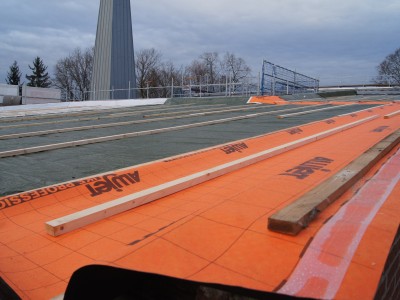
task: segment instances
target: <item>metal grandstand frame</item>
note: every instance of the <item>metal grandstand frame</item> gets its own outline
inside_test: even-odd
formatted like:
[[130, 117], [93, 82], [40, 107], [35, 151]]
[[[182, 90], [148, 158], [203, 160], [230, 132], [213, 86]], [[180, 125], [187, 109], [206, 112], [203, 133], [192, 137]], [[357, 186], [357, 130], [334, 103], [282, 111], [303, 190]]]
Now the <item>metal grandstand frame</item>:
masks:
[[317, 91], [319, 87], [319, 80], [299, 73], [280, 66], [272, 63], [268, 61], [264, 60], [263, 62], [262, 71], [261, 86], [260, 91], [261, 95], [282, 95], [289, 94], [308, 93], [312, 93]]

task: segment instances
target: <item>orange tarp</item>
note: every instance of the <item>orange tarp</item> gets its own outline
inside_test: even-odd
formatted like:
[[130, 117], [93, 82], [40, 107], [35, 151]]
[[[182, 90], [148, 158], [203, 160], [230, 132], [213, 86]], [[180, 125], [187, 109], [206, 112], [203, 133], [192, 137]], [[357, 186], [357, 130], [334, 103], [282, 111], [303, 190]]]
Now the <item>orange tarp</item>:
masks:
[[393, 103], [395, 101], [372, 101], [368, 100], [350, 101], [332, 101], [328, 99], [317, 100], [313, 101], [308, 100], [304, 100], [288, 101], [283, 99], [278, 96], [252, 96], [248, 102], [249, 103], [259, 103], [277, 105], [284, 105], [288, 104], [297, 105], [317, 105], [323, 103], [328, 103], [332, 105], [342, 105], [362, 103], [363, 104], [380, 105]]
[[252, 96], [248, 102], [249, 103], [259, 103], [268, 104], [279, 105], [283, 105], [287, 104], [287, 101], [277, 96]]
[[[63, 293], [70, 277], [77, 268], [90, 264], [104, 264], [201, 281], [229, 284], [268, 291], [274, 290], [290, 277], [309, 240], [355, 191], [351, 191], [327, 209], [305, 230], [295, 237], [267, 231], [267, 220], [269, 216], [338, 171], [362, 153], [400, 127], [399, 118], [383, 119], [383, 115], [399, 109], [398, 103], [382, 107], [317, 122], [201, 151], [54, 186], [0, 198], [0, 275], [22, 297], [28, 299], [46, 299]], [[58, 237], [52, 237], [45, 232], [44, 222], [178, 178], [256, 153], [267, 149], [373, 115], [379, 115], [379, 118], [345, 131], [309, 144], [153, 202]], [[399, 209], [399, 187], [395, 188], [372, 222], [380, 228], [368, 228], [337, 294], [339, 298], [371, 298], [380, 276], [394, 233], [393, 228], [400, 223], [399, 214], [392, 213]], [[355, 291], [351, 284], [357, 285], [349, 274], [356, 274], [358, 278], [373, 278], [370, 286]], [[374, 237], [380, 234], [382, 229], [383, 247], [375, 247]], [[326, 162], [323, 169], [310, 168], [316, 160]], [[364, 250], [372, 245], [373, 265]], [[312, 284], [320, 285], [318, 280]]]

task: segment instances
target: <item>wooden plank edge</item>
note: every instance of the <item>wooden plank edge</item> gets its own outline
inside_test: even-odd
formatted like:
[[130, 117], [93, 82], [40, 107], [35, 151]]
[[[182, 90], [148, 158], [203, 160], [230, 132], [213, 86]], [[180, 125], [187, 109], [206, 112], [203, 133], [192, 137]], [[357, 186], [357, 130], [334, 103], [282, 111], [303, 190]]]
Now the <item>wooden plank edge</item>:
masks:
[[347, 124], [307, 137], [278, 146], [213, 168], [203, 171], [154, 187], [102, 204], [44, 223], [47, 233], [53, 236], [58, 236], [87, 225], [153, 201], [204, 182], [226, 174], [261, 161], [273, 156], [280, 154], [334, 134], [348, 129], [377, 118], [379, 116], [370, 116], [370, 117]]
[[[308, 110], [301, 112], [294, 113], [282, 115], [277, 116], [278, 119], [281, 119], [294, 116], [302, 115], [311, 113], [316, 112], [338, 108], [338, 106], [333, 106], [329, 107], [323, 108], [318, 109]], [[353, 105], [355, 104], [348, 104], [344, 105], [340, 105], [339, 108], [347, 106]]]
[[384, 105], [380, 105], [364, 109], [363, 109], [356, 111], [348, 113], [338, 115], [338, 117], [342, 117], [347, 116], [354, 114], [360, 113], [366, 111], [370, 110], [372, 111], [374, 109], [383, 107], [387, 105], [388, 104], [382, 104]]
[[388, 119], [395, 116], [400, 115], [400, 110], [393, 112], [384, 116], [384, 119]]
[[[306, 194], [301, 197], [296, 201], [285, 207], [268, 218], [268, 229], [274, 231], [290, 235], [296, 235], [313, 221], [319, 213], [335, 201], [345, 192], [359, 180], [379, 161], [385, 156], [395, 147], [400, 143], [400, 129], [393, 133], [376, 144], [340, 171]], [[337, 189], [330, 186], [338, 180], [343, 182]], [[295, 213], [292, 212], [298, 209], [300, 206], [302, 210]], [[361, 161], [367, 159], [366, 164]], [[287, 216], [291, 214], [290, 218]], [[339, 179], [340, 176], [344, 177]]]

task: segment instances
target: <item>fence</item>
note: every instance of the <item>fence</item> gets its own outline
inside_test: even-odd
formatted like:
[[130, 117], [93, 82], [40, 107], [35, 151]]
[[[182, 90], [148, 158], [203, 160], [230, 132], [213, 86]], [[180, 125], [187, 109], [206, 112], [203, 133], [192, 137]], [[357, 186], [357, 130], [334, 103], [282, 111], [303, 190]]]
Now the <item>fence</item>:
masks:
[[303, 93], [308, 93], [317, 92], [319, 85], [319, 80], [310, 77], [299, 73], [274, 64], [265, 60], [264, 59], [262, 68], [261, 91], [261, 95], [283, 95]]
[[162, 86], [154, 87], [149, 84], [145, 87], [139, 88], [117, 89], [86, 91], [82, 92], [78, 90], [62, 90], [62, 97], [63, 101], [84, 101], [92, 99], [109, 99], [114, 100], [121, 99], [118, 95], [124, 94], [129, 99], [134, 98], [138, 99], [155, 98], [167, 98], [190, 97], [213, 97], [222, 96], [226, 97], [243, 95], [244, 96], [259, 95], [260, 91], [260, 82], [259, 77], [248, 77], [239, 82], [232, 82], [229, 77], [226, 77], [225, 82], [215, 83], [209, 83], [205, 80], [196, 80], [187, 79], [186, 81], [182, 80], [178, 85], [174, 85], [174, 80], [171, 80], [171, 84], [167, 86]]

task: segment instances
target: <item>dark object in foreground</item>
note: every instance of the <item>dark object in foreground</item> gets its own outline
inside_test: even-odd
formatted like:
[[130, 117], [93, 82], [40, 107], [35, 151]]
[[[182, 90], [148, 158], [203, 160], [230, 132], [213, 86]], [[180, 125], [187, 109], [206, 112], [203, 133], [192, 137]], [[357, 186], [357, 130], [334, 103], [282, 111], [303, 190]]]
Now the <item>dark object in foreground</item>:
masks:
[[157, 299], [168, 300], [177, 299], [181, 300], [190, 299], [203, 300], [220, 299], [227, 300], [231, 299], [240, 300], [265, 299], [296, 299], [294, 297], [224, 285], [197, 282], [153, 274], [134, 271], [106, 266], [94, 265], [90, 265], [77, 270], [72, 276], [67, 288], [64, 300], [75, 299], [105, 299], [121, 300], [140, 299], [153, 300]]
[[9, 285], [0, 277], [0, 298], [1, 300], [5, 299], [10, 300], [19, 300], [21, 299]]

